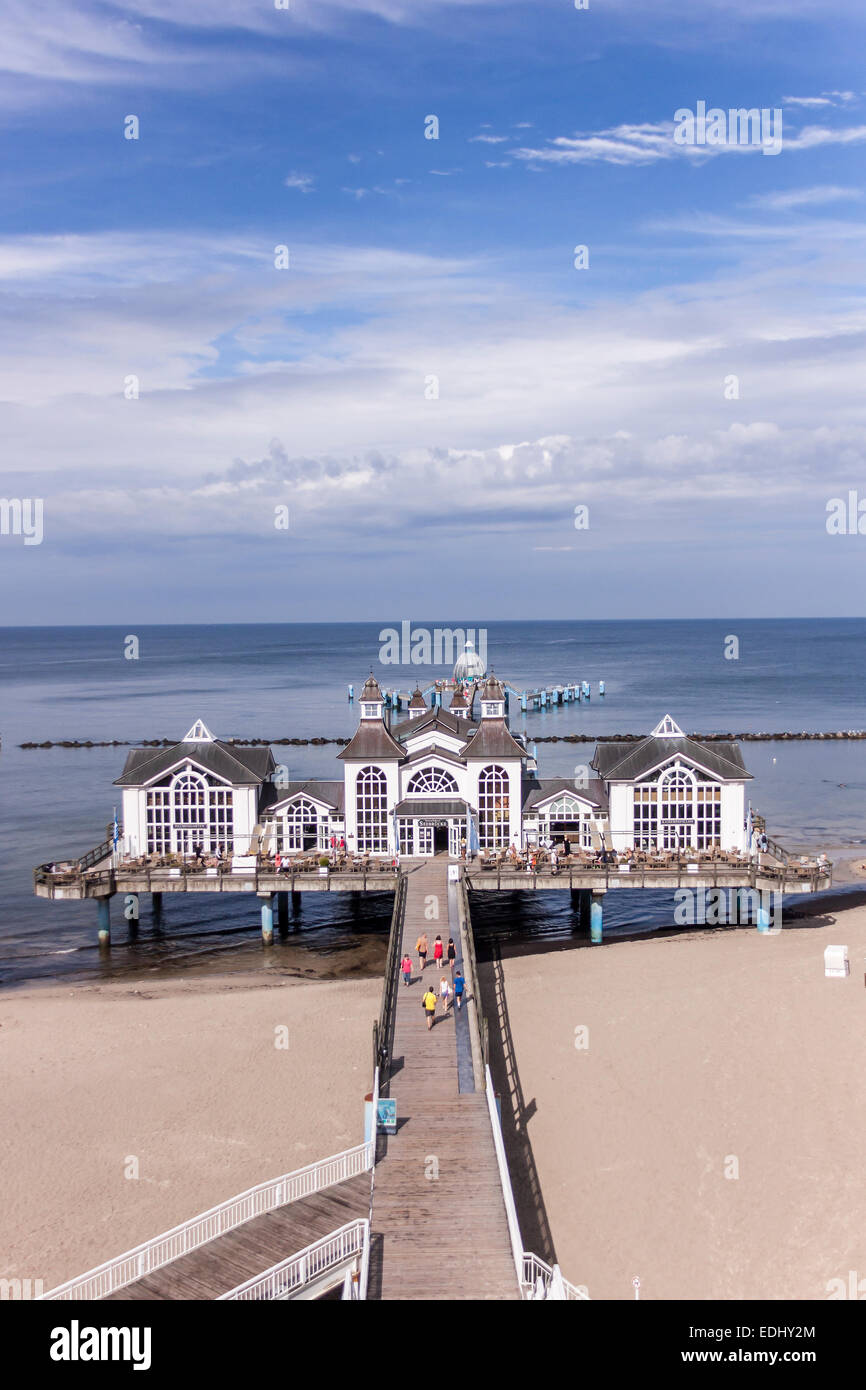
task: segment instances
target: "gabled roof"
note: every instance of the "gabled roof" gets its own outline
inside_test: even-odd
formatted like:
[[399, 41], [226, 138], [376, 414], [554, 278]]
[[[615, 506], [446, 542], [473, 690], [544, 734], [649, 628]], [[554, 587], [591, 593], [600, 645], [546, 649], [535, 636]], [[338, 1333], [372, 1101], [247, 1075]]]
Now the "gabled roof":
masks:
[[523, 758], [527, 756], [526, 749], [519, 744], [510, 733], [505, 719], [497, 716], [484, 719], [461, 753], [464, 758], [511, 757]]
[[331, 809], [342, 813], [344, 807], [345, 785], [343, 780], [324, 781], [317, 780], [291, 781], [278, 784], [270, 782], [263, 793], [258, 814], [266, 813], [271, 814], [301, 795], [324, 804]]
[[394, 737], [402, 740], [417, 738], [423, 731], [428, 730], [432, 733], [439, 731], [464, 742], [469, 738], [476, 727], [471, 721], [453, 714], [449, 711], [435, 706], [426, 715], [410, 720], [405, 720], [392, 727], [391, 732]]
[[265, 746], [232, 745], [209, 737], [207, 741], [195, 742], [187, 739], [170, 747], [161, 749], [134, 749], [129, 752], [123, 772], [113, 783], [118, 786], [143, 786], [161, 778], [177, 766], [189, 760], [203, 770], [236, 786], [256, 785], [264, 781], [275, 765], [271, 749]]
[[608, 801], [603, 782], [599, 779], [591, 779], [586, 787], [576, 788], [573, 778], [562, 777], [547, 779], [540, 779], [533, 777], [525, 777], [523, 783], [523, 811], [535, 808], [545, 801], [562, 794], [567, 794], [596, 808], [600, 811], [608, 811]]
[[[336, 756], [341, 760], [390, 760], [401, 761], [405, 755], [405, 750], [391, 735], [381, 720], [369, 720], [361, 723], [353, 738]], [[413, 723], [417, 726], [421, 721], [416, 719]]]
[[587, 786], [579, 788], [575, 787], [573, 778], [562, 777], [558, 778], [541, 779], [533, 778], [524, 778], [523, 791], [523, 810], [532, 809], [553, 798], [566, 794], [600, 810], [606, 811], [608, 807], [608, 799], [601, 779], [591, 779]]
[[454, 764], [462, 768], [466, 765], [463, 753], [456, 752], [431, 743], [404, 755], [407, 768], [423, 762], [429, 758], [440, 760]]
[[637, 743], [615, 742], [597, 745], [591, 765], [605, 781], [634, 781], [679, 756], [685, 761], [694, 764], [719, 779], [737, 781], [752, 780], [752, 775], [745, 770], [741, 749], [736, 742], [726, 740], [718, 744], [708, 745], [688, 737], [667, 734], [660, 736], [650, 736]]

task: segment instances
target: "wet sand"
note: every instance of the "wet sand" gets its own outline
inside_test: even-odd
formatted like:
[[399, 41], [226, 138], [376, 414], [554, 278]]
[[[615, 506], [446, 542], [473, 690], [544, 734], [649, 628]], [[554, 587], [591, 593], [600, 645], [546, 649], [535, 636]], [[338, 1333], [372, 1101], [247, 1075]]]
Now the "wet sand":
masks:
[[[493, 1059], [526, 1246], [558, 1259], [567, 1278], [588, 1287], [591, 1298], [633, 1299], [632, 1277], [640, 1276], [642, 1299], [824, 1299], [853, 1269], [866, 1276], [866, 1186], [862, 1178], [866, 1136], [866, 1068], [862, 1065], [866, 1015], [866, 906], [832, 911], [826, 899], [822, 913], [793, 919], [779, 935], [762, 936], [748, 926], [624, 941], [597, 948], [514, 956], [503, 963], [508, 1032], [514, 1051], [531, 1156], [515, 1138], [501, 1055]], [[830, 942], [848, 945], [851, 971], [847, 979], [825, 979], [822, 952]], [[482, 991], [494, 1038], [494, 963], [480, 965]], [[575, 1047], [578, 1028], [588, 1028], [588, 1048]]]
[[[128, 984], [20, 989], [0, 996], [0, 1029], [4, 1098], [0, 1159], [4, 1193], [0, 1250], [0, 1278], [43, 1279], [45, 1291], [253, 1185], [363, 1141], [364, 1097], [372, 1080], [371, 1027], [379, 1006], [381, 982], [377, 979], [330, 982], [221, 976], [217, 979], [159, 981], [133, 988]], [[276, 1048], [279, 1027], [287, 1027], [288, 1048]]]

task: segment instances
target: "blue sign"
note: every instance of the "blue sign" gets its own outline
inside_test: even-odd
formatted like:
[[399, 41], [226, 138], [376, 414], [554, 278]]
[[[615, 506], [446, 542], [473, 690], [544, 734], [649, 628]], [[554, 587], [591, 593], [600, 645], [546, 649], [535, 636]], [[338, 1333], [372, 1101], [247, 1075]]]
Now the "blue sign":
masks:
[[377, 1132], [382, 1132], [388, 1134], [396, 1134], [397, 1130], [396, 1099], [386, 1098], [378, 1100], [377, 1109]]

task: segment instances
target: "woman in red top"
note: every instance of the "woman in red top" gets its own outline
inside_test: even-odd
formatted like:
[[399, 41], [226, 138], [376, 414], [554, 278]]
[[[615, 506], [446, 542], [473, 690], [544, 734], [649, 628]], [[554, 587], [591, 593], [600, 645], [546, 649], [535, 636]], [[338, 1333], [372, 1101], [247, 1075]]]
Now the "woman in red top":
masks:
[[437, 935], [434, 942], [434, 949], [433, 953], [434, 957], [434, 965], [437, 965], [441, 963], [443, 956], [444, 950], [441, 936]]

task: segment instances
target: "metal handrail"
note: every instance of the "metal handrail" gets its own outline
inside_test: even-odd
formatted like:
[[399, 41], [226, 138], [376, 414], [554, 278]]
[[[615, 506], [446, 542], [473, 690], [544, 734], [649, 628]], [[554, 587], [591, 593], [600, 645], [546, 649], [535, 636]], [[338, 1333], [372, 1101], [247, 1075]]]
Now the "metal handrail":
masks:
[[558, 1265], [552, 1267], [532, 1253], [525, 1252], [523, 1259], [522, 1289], [524, 1298], [528, 1300], [540, 1299], [566, 1301], [590, 1301], [588, 1290], [583, 1286], [575, 1286], [563, 1277]]
[[396, 887], [385, 966], [379, 1017], [374, 1033], [375, 1045], [378, 1054], [373, 1061], [384, 1072], [388, 1065], [388, 1051], [390, 1035], [390, 1023], [393, 1010], [394, 996], [398, 981], [397, 967], [402, 940], [407, 888], [407, 876], [401, 873]]
[[[369, 1247], [370, 1222], [365, 1218], [349, 1223], [219, 1297], [218, 1301], [286, 1300], [297, 1296], [305, 1288], [321, 1279], [323, 1275], [337, 1270], [360, 1257], [362, 1264]], [[359, 1289], [359, 1297], [365, 1297], [366, 1289], [362, 1278]]]
[[55, 1288], [42, 1296], [42, 1300], [100, 1299], [258, 1216], [370, 1170], [375, 1158], [375, 1128], [373, 1138], [343, 1152], [251, 1188], [196, 1217]]

